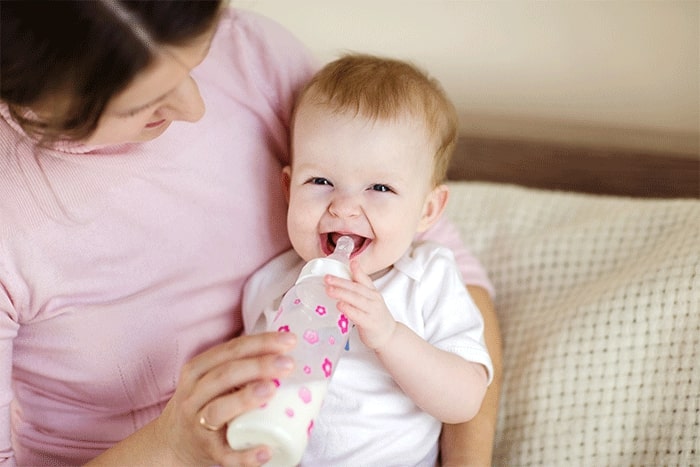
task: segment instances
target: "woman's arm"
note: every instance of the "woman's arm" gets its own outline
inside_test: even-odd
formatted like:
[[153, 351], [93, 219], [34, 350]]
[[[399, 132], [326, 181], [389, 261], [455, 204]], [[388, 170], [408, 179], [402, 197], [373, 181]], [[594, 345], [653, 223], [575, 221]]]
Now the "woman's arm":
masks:
[[457, 424], [443, 424], [440, 448], [441, 466], [492, 466], [492, 451], [496, 427], [502, 376], [502, 347], [500, 329], [494, 306], [489, 294], [484, 288], [471, 286], [467, 286], [472, 298], [482, 314], [484, 322], [484, 335], [487, 347], [491, 357], [493, 366], [493, 380], [488, 388], [480, 410], [476, 416], [468, 422]]

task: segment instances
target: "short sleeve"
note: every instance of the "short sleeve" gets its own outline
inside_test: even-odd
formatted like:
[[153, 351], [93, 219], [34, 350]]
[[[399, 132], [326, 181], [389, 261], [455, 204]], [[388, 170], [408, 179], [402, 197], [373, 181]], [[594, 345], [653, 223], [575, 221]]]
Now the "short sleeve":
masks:
[[487, 371], [489, 385], [493, 377], [493, 366], [484, 339], [484, 324], [480, 311], [465, 288], [460, 276], [451, 250], [428, 242], [415, 245], [410, 260], [403, 258], [404, 262], [399, 266], [403, 272], [412, 277], [418, 285], [414, 300], [422, 305], [421, 313], [423, 322], [425, 339], [438, 348], [459, 355], [466, 360], [482, 364]]

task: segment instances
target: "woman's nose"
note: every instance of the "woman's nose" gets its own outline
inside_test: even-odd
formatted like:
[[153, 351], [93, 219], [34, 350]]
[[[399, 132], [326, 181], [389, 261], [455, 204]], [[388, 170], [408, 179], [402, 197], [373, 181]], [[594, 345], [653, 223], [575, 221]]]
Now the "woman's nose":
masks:
[[197, 85], [192, 77], [187, 77], [173, 92], [160, 110], [163, 117], [172, 120], [195, 122], [204, 116], [205, 106]]
[[343, 218], [354, 217], [358, 216], [361, 212], [361, 207], [359, 202], [356, 197], [346, 194], [339, 194], [334, 197], [329, 206], [329, 213], [334, 216]]

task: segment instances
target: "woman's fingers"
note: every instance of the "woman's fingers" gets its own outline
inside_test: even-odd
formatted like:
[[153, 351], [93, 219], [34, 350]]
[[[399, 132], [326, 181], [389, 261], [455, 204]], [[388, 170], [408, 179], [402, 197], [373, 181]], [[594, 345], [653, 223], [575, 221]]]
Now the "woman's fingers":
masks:
[[268, 447], [261, 446], [244, 450], [234, 451], [229, 451], [225, 453], [221, 457], [220, 465], [223, 467], [256, 467], [264, 464], [270, 460], [271, 456], [270, 448]]
[[[206, 375], [201, 379], [197, 389], [201, 388], [200, 393], [206, 400], [200, 411], [207, 423], [213, 426], [221, 426], [241, 414], [267, 402], [274, 393], [276, 385], [273, 380], [283, 378], [292, 370], [294, 363], [290, 357], [278, 356], [270, 363], [264, 362], [271, 357], [265, 357], [259, 360], [261, 370], [250, 372], [240, 366], [230, 365], [231, 374], [240, 373], [244, 376], [236, 374], [234, 378], [226, 378], [217, 380]], [[222, 393], [221, 388], [229, 388], [225, 389]]]
[[262, 465], [268, 461], [271, 457], [270, 447], [264, 446], [257, 446], [243, 450], [232, 450], [228, 445], [226, 438], [226, 430], [223, 428], [215, 433], [210, 433], [206, 435], [215, 438], [209, 447], [211, 454], [211, 458], [215, 460], [216, 465], [224, 467], [257, 467]]
[[243, 451], [233, 451], [226, 441], [225, 424], [244, 412], [260, 405], [268, 400], [275, 391], [275, 379], [285, 377], [293, 367], [292, 358], [282, 355], [296, 343], [296, 336], [288, 333], [266, 333], [258, 335], [243, 336], [213, 347], [190, 360], [183, 368], [175, 394], [159, 419], [159, 432], [168, 437], [171, 447], [186, 464], [212, 463], [225, 466], [261, 466], [270, 455], [269, 447], [259, 446]]
[[264, 463], [263, 457], [269, 454], [269, 448], [261, 446], [246, 451], [234, 451], [228, 446], [225, 436], [225, 424], [240, 414], [265, 402], [274, 392], [274, 379], [286, 376], [293, 366], [291, 358], [281, 355], [295, 345], [296, 337], [288, 333], [265, 333], [258, 335], [244, 336], [216, 346], [195, 357], [184, 366], [175, 393], [154, 425], [157, 433], [163, 437], [176, 457], [187, 465], [201, 464], [231, 466], [256, 466]]
[[280, 354], [292, 347], [296, 340], [294, 334], [284, 333], [266, 333], [258, 335], [244, 336], [215, 347], [199, 355], [185, 365], [182, 372], [182, 388], [185, 394], [182, 400], [183, 410], [192, 414], [202, 426], [221, 427], [227, 422], [238, 415], [267, 401], [274, 391], [274, 379], [283, 378], [292, 370], [294, 363], [290, 357]]
[[278, 355], [265, 355], [267, 356], [245, 358], [237, 360], [227, 361], [212, 369], [201, 377], [195, 385], [195, 390], [205, 402], [224, 393], [245, 385], [252, 381], [263, 380], [270, 380], [285, 376], [293, 367], [293, 361], [290, 356]]
[[248, 358], [254, 358], [259, 356], [284, 353], [294, 346], [296, 339], [294, 335], [287, 333], [276, 333], [272, 332], [238, 337], [227, 342], [216, 346], [200, 354], [185, 364], [181, 376], [181, 382], [195, 384], [202, 376], [218, 366], [227, 362]]

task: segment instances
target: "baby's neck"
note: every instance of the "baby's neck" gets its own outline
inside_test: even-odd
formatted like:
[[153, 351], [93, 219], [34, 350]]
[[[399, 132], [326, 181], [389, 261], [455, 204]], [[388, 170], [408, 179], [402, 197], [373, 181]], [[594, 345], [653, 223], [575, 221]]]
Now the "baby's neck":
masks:
[[393, 265], [391, 265], [381, 270], [371, 274], [369, 275], [373, 282], [379, 279], [385, 275], [392, 269], [393, 269]]

